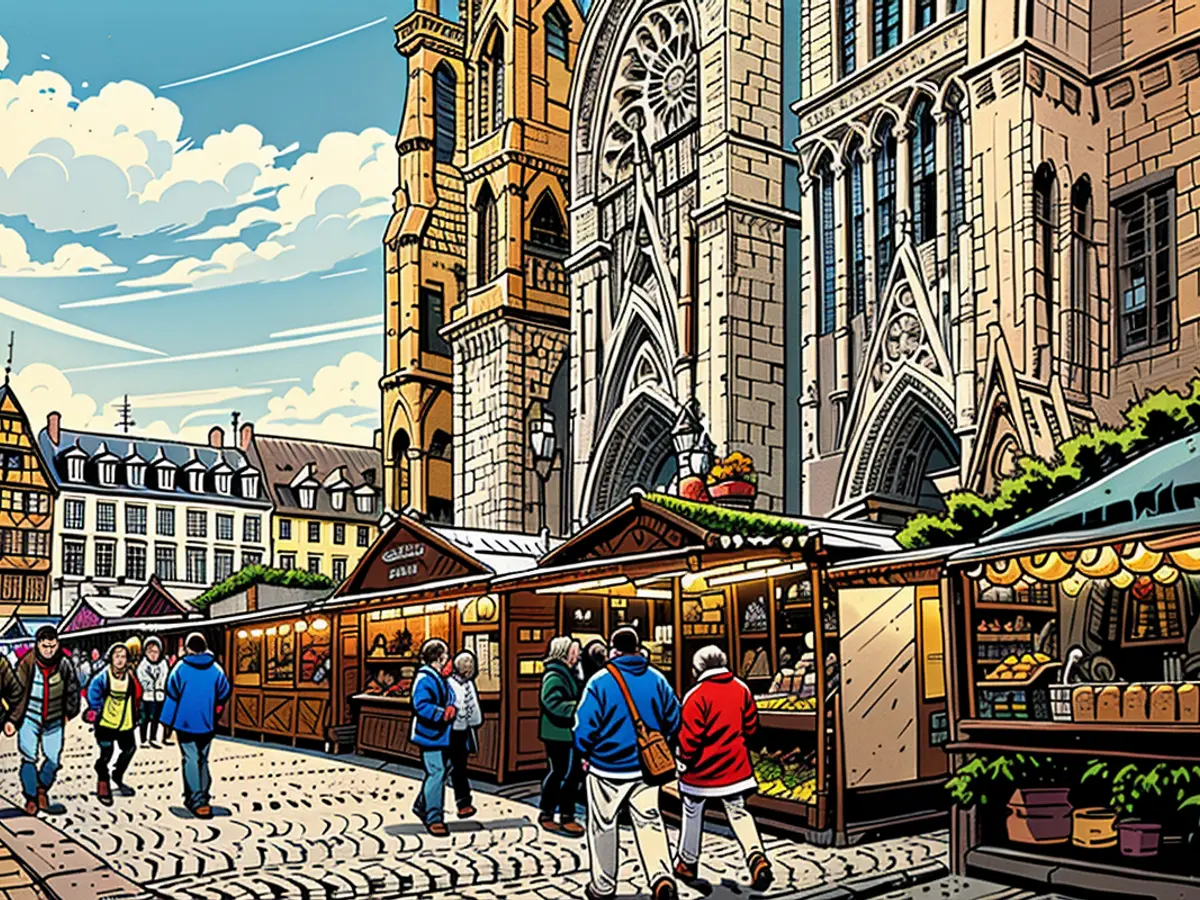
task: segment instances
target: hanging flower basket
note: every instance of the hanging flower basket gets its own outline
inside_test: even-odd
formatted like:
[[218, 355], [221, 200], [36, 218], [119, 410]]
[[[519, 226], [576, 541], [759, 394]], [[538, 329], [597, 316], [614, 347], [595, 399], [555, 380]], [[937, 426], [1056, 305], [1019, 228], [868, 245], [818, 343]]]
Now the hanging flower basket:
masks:
[[752, 509], [757, 495], [757, 474], [754, 470], [753, 459], [737, 450], [722, 459], [716, 460], [708, 475], [708, 490], [715, 504], [741, 509]]

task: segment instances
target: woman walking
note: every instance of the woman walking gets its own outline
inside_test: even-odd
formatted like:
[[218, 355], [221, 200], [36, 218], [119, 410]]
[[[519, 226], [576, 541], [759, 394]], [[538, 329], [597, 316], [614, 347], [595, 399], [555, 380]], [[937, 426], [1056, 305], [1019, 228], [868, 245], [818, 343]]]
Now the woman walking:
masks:
[[450, 775], [455, 797], [458, 818], [463, 819], [473, 816], [475, 812], [467, 768], [468, 757], [478, 751], [477, 730], [482, 723], [482, 715], [479, 698], [474, 681], [477, 667], [474, 654], [468, 651], [458, 653], [453, 662], [453, 671], [448, 680], [453, 698], [453, 704], [457, 711], [452, 723], [450, 738]]
[[147, 639], [144, 645], [142, 658], [136, 666], [136, 677], [142, 689], [142, 710], [140, 724], [140, 740], [142, 745], [157, 748], [156, 740], [168, 676], [170, 669], [162, 654], [162, 645], [160, 639], [152, 636]]
[[[142, 697], [142, 687], [130, 669], [128, 650], [123, 644], [114, 644], [108, 652], [106, 668], [91, 680], [87, 693], [90, 716], [95, 723], [95, 735], [100, 750], [95, 767], [98, 776], [97, 795], [102, 804], [109, 806], [113, 803], [111, 783], [114, 781], [121, 796], [133, 796], [136, 792], [124, 783], [124, 777], [136, 751], [135, 728], [138, 722]], [[114, 746], [120, 747], [120, 752], [116, 764], [110, 772], [109, 766], [114, 752]]]
[[[542, 784], [539, 823], [544, 830], [579, 838], [585, 831], [575, 820], [576, 798], [581, 779], [581, 761], [574, 750], [573, 741], [574, 718], [581, 691], [581, 685], [576, 675], [576, 667], [580, 660], [581, 651], [579, 642], [568, 636], [556, 636], [549, 642], [539, 699], [541, 710], [539, 735], [545, 746], [549, 764], [549, 770]], [[556, 810], [560, 820], [555, 821]]]

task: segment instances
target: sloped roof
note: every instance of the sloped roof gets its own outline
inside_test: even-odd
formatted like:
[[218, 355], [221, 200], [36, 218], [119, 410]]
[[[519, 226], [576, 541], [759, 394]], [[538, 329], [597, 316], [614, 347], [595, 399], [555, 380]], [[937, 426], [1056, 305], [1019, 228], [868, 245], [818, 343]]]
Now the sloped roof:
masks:
[[[382, 458], [378, 450], [365, 446], [255, 434], [251, 451], [256, 455], [277, 514], [342, 519], [363, 524], [377, 522], [380, 514], [378, 498], [381, 494]], [[321, 485], [328, 476], [340, 468], [345, 468], [346, 480], [355, 492], [365, 487], [376, 495], [377, 501], [372, 513], [358, 513], [353, 496], [347, 496], [345, 510], [333, 509], [330, 491]], [[316, 483], [316, 509], [307, 509], [300, 505], [298, 491], [292, 485], [296, 477], [307, 466]]]
[[432, 530], [443, 536], [447, 540], [487, 566], [499, 576], [534, 568], [542, 555], [563, 542], [559, 539], [548, 538], [544, 540], [539, 535], [439, 526], [432, 526]]

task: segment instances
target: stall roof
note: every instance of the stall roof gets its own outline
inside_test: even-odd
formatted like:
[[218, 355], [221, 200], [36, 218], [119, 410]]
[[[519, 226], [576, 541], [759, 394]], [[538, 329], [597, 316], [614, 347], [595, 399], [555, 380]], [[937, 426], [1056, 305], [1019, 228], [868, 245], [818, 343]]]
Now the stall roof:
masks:
[[523, 571], [535, 567], [539, 557], [563, 543], [560, 539], [528, 534], [442, 526], [432, 526], [432, 530], [489, 567], [495, 573], [501, 575]]
[[829, 567], [829, 573], [835, 575], [851, 575], [857, 573], [906, 566], [936, 563], [945, 560], [957, 552], [969, 549], [974, 546], [967, 543], [937, 547], [927, 548], [898, 553], [890, 553], [860, 558]]
[[133, 596], [98, 594], [80, 597], [63, 618], [59, 630], [64, 634], [100, 626], [114, 620], [160, 617], [167, 615], [184, 615], [196, 611], [181, 602], [165, 589], [156, 575], [152, 575], [146, 584]]
[[480, 594], [491, 591], [490, 583], [491, 575], [472, 575], [464, 576], [436, 581], [411, 584], [406, 586], [350, 595], [335, 595], [314, 603], [312, 609], [321, 611], [344, 608], [367, 601], [391, 598], [401, 599], [413, 595], [429, 592], [445, 592], [462, 588], [477, 587]]
[[215, 626], [227, 626], [242, 623], [301, 615], [312, 610], [313, 603], [308, 602], [260, 610], [250, 611], [207, 619], [194, 611], [190, 617], [167, 617], [117, 620], [98, 627], [79, 630], [62, 636], [65, 641], [95, 636], [141, 630], [151, 634], [162, 634], [183, 631], [192, 631]]
[[882, 552], [898, 549], [893, 529], [873, 524], [830, 519], [803, 518], [732, 509], [712, 504], [695, 502], [664, 494], [635, 491], [624, 503], [592, 522], [542, 559], [541, 566], [553, 566], [662, 550], [677, 550], [686, 546], [702, 549], [732, 550], [745, 547], [764, 548], [800, 549], [818, 534], [825, 546], [847, 551]]
[[950, 562], [961, 563], [1037, 549], [1045, 549], [1046, 543], [1061, 546], [1107, 543], [1140, 536], [1194, 528], [1200, 515], [1200, 436], [1193, 435], [1180, 439], [1137, 458], [1116, 471], [1021, 520], [985, 536], [974, 547], [955, 553]]

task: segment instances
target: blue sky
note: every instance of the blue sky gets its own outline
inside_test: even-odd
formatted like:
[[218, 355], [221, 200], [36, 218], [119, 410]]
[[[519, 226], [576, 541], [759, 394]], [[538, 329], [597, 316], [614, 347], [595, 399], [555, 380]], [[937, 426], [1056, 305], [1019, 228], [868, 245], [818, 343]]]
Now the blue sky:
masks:
[[[411, 1], [343, 0], [339, 3], [214, 0], [203, 5], [129, 0], [119, 4], [67, 2], [7, 4], [0, 31], [0, 302], [0, 329], [16, 331], [15, 385], [32, 418], [58, 407], [72, 427], [111, 428], [113, 400], [130, 393], [139, 427], [196, 437], [213, 424], [226, 424], [232, 408], [269, 430], [368, 441], [377, 424], [382, 295], [380, 240], [395, 185], [394, 133], [402, 111], [405, 63], [394, 51], [391, 27], [412, 9]], [[165, 87], [380, 21], [296, 53], [194, 83]]]

